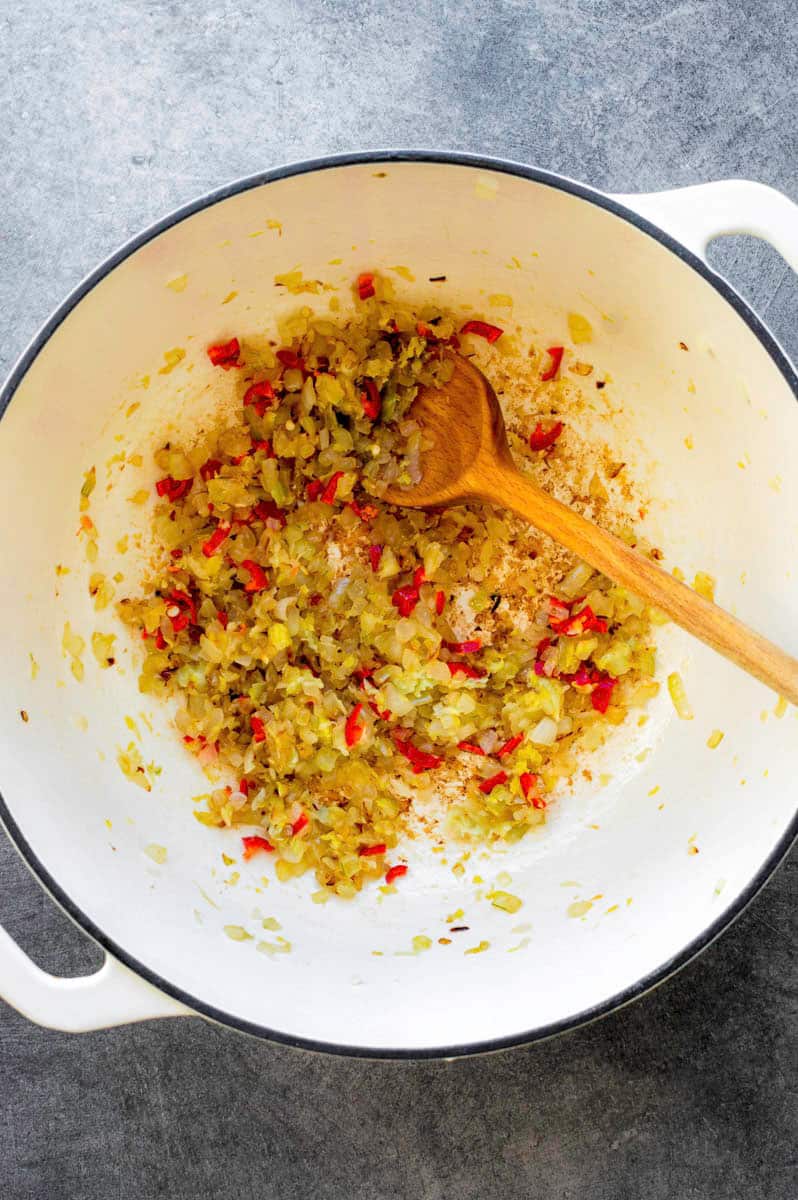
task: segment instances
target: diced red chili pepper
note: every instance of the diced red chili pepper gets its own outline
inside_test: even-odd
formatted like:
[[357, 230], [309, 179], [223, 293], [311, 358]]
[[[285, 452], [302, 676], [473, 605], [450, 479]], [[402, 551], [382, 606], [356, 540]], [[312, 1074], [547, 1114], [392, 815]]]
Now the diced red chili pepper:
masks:
[[444, 610], [446, 599], [444, 590], [437, 590], [435, 598], [435, 611], [437, 615], [441, 615]]
[[319, 605], [324, 597], [319, 593], [313, 593], [309, 598], [309, 604], [314, 607]]
[[360, 505], [357, 501], [353, 500], [347, 505], [362, 522], [368, 523], [379, 515], [379, 510], [375, 505], [368, 503], [364, 505]]
[[520, 745], [524, 738], [524, 733], [519, 733], [506, 741], [496, 752], [496, 757], [503, 758], [511, 753]]
[[365, 300], [376, 295], [374, 284], [374, 273], [365, 272], [359, 275], [357, 281], [357, 289], [360, 300]]
[[155, 645], [158, 650], [164, 650], [166, 647], [166, 641], [159, 627], [155, 635]]
[[226, 370], [239, 366], [240, 344], [237, 338], [233, 337], [230, 341], [208, 347], [207, 352], [209, 359], [214, 366], [220, 366]]
[[607, 632], [607, 623], [605, 619], [597, 617], [590, 606], [586, 605], [583, 609], [563, 620], [554, 621], [550, 619], [550, 626], [558, 636], [577, 636], [590, 631], [601, 633]]
[[504, 331], [499, 327], [480, 320], [469, 320], [461, 327], [460, 334], [472, 334], [483, 337], [491, 344], [497, 341], [502, 335]]
[[443, 758], [416, 748], [408, 739], [403, 739], [399, 733], [395, 732], [393, 736], [395, 746], [398, 752], [408, 759], [412, 766], [413, 773], [417, 774], [427, 770], [436, 768], [443, 762]]
[[[569, 617], [571, 609], [569, 603], [549, 594], [547, 598], [548, 606], [549, 624], [552, 625], [552, 622], [559, 622], [565, 620]], [[550, 641], [550, 639], [545, 640]]]
[[392, 715], [391, 710], [388, 709], [380, 710], [375, 701], [369, 699], [368, 705], [378, 718], [386, 722], [390, 720]]
[[480, 639], [472, 639], [467, 641], [457, 642], [442, 641], [442, 646], [451, 652], [460, 653], [472, 653], [477, 652], [481, 649], [482, 644]]
[[385, 878], [386, 884], [391, 884], [396, 879], [405, 875], [408, 871], [408, 866], [403, 864], [402, 864], [391, 867], [386, 873]]
[[369, 679], [373, 676], [376, 670], [376, 666], [364, 666], [356, 668], [353, 672], [353, 677], [357, 679], [361, 688], [363, 687], [364, 680]]
[[262, 719], [255, 715], [250, 715], [250, 724], [254, 742], [258, 743], [263, 742], [266, 738], [266, 732], [264, 723]]
[[250, 593], [260, 592], [268, 587], [268, 579], [262, 567], [252, 559], [242, 560], [240, 565], [249, 573], [250, 579], [245, 583], [244, 590]]
[[229, 620], [227, 613], [223, 610], [218, 610], [216, 615], [219, 622], [224, 630], [226, 630], [228, 626]]
[[182, 740], [187, 744], [191, 744], [195, 741], [194, 737], [190, 735], [184, 735]]
[[376, 544], [372, 544], [369, 548], [369, 559], [372, 571], [376, 573], [379, 568], [383, 551], [383, 546]]
[[524, 798], [528, 799], [530, 792], [537, 786], [537, 775], [529, 772], [525, 772], [520, 775], [519, 780], [520, 785]]
[[411, 586], [405, 586], [396, 589], [392, 596], [392, 605], [397, 608], [402, 617], [408, 617], [411, 615], [419, 601], [419, 597], [418, 588]]
[[183, 556], [183, 550], [179, 548], [176, 548], [170, 551], [170, 557], [175, 560], [180, 560]]
[[324, 483], [320, 480], [312, 480], [306, 484], [306, 495], [308, 500], [312, 502], [318, 500], [324, 488]]
[[208, 540], [202, 544], [202, 554], [207, 557], [212, 557], [228, 536], [231, 530], [231, 525], [224, 522], [219, 522], [216, 528]]
[[364, 413], [369, 420], [376, 421], [380, 415], [382, 402], [379, 390], [374, 380], [367, 378], [364, 382], [364, 387], [365, 391], [361, 394], [361, 403]]
[[321, 494], [321, 498], [322, 502], [331, 505], [335, 502], [335, 499], [339, 481], [345, 473], [341, 471], [337, 471], [330, 477]]
[[541, 374], [540, 379], [543, 381], [548, 381], [555, 378], [560, 367], [564, 352], [564, 347], [560, 346], [556, 346], [547, 348], [547, 352], [550, 357], [550, 363], [546, 370]]
[[383, 843], [361, 847], [359, 851], [359, 856], [368, 857], [382, 855], [386, 853], [387, 849], [387, 845]]
[[364, 732], [364, 726], [358, 722], [363, 709], [363, 703], [357, 703], [345, 721], [345, 740], [347, 747], [353, 747], [360, 742]]
[[531, 804], [533, 808], [540, 810], [544, 810], [547, 806], [546, 800], [539, 794], [537, 790], [539, 779], [538, 774], [525, 772], [519, 777], [519, 781], [524, 799]]
[[470, 664], [454, 661], [449, 661], [446, 664], [452, 677], [461, 674], [468, 678], [475, 679], [484, 678], [486, 674], [485, 670], [471, 666]]
[[[189, 594], [175, 589], [167, 597], [167, 613], [175, 632], [179, 632], [191, 625], [197, 625], [197, 616], [195, 602]], [[171, 615], [169, 609], [176, 606], [180, 612]]]
[[543, 660], [546, 652], [552, 644], [552, 639], [548, 637], [544, 637], [538, 644], [536, 650], [536, 658], [534, 664], [534, 669], [537, 676], [549, 675], [550, 676], [555, 673], [555, 668], [553, 663], [550, 668], [547, 668]]
[[193, 479], [176, 480], [171, 477], [166, 477], [156, 482], [156, 492], [159, 497], [167, 497], [171, 503], [183, 498], [190, 492], [193, 485]]
[[244, 860], [248, 860], [256, 854], [260, 852], [274, 852], [274, 847], [264, 837], [256, 835], [242, 837], [242, 843], [244, 848], [243, 853]]
[[209, 459], [200, 468], [200, 477], [206, 482], [216, 477], [221, 469], [222, 464], [219, 460]]
[[600, 682], [603, 677], [600, 671], [595, 670], [591, 671], [583, 663], [575, 673], [559, 674], [559, 678], [566, 682], [579, 687], [592, 686]]
[[275, 400], [275, 395], [272, 383], [268, 379], [253, 384], [244, 392], [243, 407], [252, 406], [259, 417], [263, 417], [271, 402]]
[[562, 422], [557, 422], [545, 432], [542, 425], [539, 421], [529, 439], [530, 448], [534, 451], [541, 451], [547, 449], [555, 443], [563, 431], [563, 426]]
[[302, 830], [308, 826], [309, 820], [307, 813], [302, 812], [298, 818], [292, 823], [292, 835], [297, 836]]
[[242, 778], [239, 782], [239, 791], [242, 795], [247, 796], [249, 795], [249, 783], [246, 778]]
[[490, 777], [481, 781], [479, 785], [479, 790], [485, 794], [490, 794], [496, 787], [505, 783], [508, 778], [508, 773], [502, 770]]
[[271, 441], [267, 439], [263, 439], [261, 440], [253, 440], [252, 447], [252, 452], [261, 452], [265, 454], [267, 458], [271, 459], [276, 457]]
[[[181, 611], [175, 615], [171, 615], [167, 609], [167, 614], [171, 620], [174, 632], [178, 633], [188, 628], [191, 622], [187, 612]], [[158, 641], [156, 637], [156, 645], [158, 645]], [[159, 646], [158, 649], [163, 648]]]
[[465, 741], [458, 742], [458, 749], [470, 753], [480, 756], [485, 756], [485, 752], [481, 746]]
[[284, 348], [276, 351], [276, 356], [281, 365], [287, 369], [299, 369], [304, 370], [304, 360], [293, 350], [289, 348]]
[[278, 506], [274, 500], [260, 500], [253, 510], [256, 517], [264, 522], [270, 520], [276, 521], [279, 524], [280, 528], [284, 528], [286, 524], [286, 513]]
[[599, 681], [596, 685], [591, 695], [591, 702], [593, 709], [601, 713], [605, 713], [610, 705], [612, 698], [613, 690], [617, 683], [617, 679], [607, 676]]

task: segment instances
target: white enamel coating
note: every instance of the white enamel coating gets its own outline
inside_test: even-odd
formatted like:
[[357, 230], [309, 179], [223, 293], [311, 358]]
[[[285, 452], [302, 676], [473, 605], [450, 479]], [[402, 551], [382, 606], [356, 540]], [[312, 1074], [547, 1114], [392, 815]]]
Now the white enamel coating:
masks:
[[[214, 340], [263, 328], [298, 302], [274, 288], [273, 275], [296, 266], [343, 289], [362, 268], [405, 265], [417, 276], [415, 286], [394, 275], [401, 294], [427, 293], [427, 275], [448, 275], [441, 297], [486, 309], [492, 293], [511, 293], [514, 311], [496, 310], [539, 345], [567, 341], [567, 312], [588, 314], [597, 333], [588, 354], [623, 404], [624, 453], [644, 465], [655, 497], [647, 524], [672, 563], [717, 575], [719, 600], [794, 653], [798, 575], [798, 407], [781, 370], [730, 303], [680, 257], [614, 213], [543, 182], [472, 165], [427, 162], [341, 165], [265, 183], [204, 208], [145, 244], [94, 287], [65, 319], [30, 366], [0, 426], [0, 504], [8, 519], [1, 534], [0, 621], [8, 632], [0, 706], [0, 785], [12, 821], [64, 904], [129, 961], [219, 1018], [341, 1048], [418, 1053], [524, 1037], [600, 1008], [661, 971], [732, 911], [773, 854], [793, 819], [798, 746], [795, 712], [774, 717], [775, 696], [673, 628], [662, 633], [662, 671], [681, 670], [696, 714], [692, 723], [676, 720], [664, 695], [653, 704], [648, 726], [622, 733], [603, 768], [614, 777], [563, 798], [544, 833], [501, 855], [473, 855], [460, 879], [419, 841], [407, 847], [411, 870], [393, 897], [370, 891], [353, 904], [312, 905], [310, 880], [279, 886], [264, 859], [227, 868], [221, 849], [237, 857], [236, 842], [193, 821], [191, 799], [208, 785], [171, 734], [165, 713], [138, 696], [133, 651], [119, 630], [120, 669], [100, 673], [86, 650], [86, 680], [75, 682], [59, 648], [65, 619], [84, 635], [116, 628], [111, 612], [94, 614], [86, 589], [87, 569], [75, 531], [81, 473], [96, 462], [99, 482], [92, 503], [105, 568], [114, 542], [142, 511], [127, 498], [155, 477], [152, 468], [104, 466], [114, 452], [131, 451], [171, 420], [175, 428], [211, 409], [226, 378], [208, 367], [203, 348]], [[0, 938], [0, 995], [38, 1022], [75, 1031], [187, 1010], [114, 961], [86, 980], [52, 980], [6, 936]], [[797, 209], [768, 188], [736, 181], [626, 201], [700, 251], [713, 234], [743, 227], [766, 236], [796, 263]], [[115, 764], [116, 748], [136, 739], [124, 719], [134, 717], [144, 756], [163, 767], [151, 794], [130, 786]], [[524, 907], [512, 918], [475, 895], [505, 870]], [[263, 932], [254, 910], [278, 918], [293, 950], [273, 957], [255, 951]], [[439, 947], [448, 915], [461, 907], [470, 931]], [[170, 375], [158, 374], [164, 351], [179, 345], [187, 356]], [[242, 925], [255, 936], [244, 944], [225, 937], [224, 925]], [[414, 934], [432, 937], [432, 950], [407, 955]], [[143, 852], [153, 842], [169, 851], [160, 867]], [[566, 915], [578, 899], [594, 902], [581, 918]], [[714, 727], [727, 735], [715, 752], [705, 745]], [[132, 582], [136, 566], [129, 555], [119, 565]], [[186, 273], [185, 291], [165, 286]], [[463, 954], [484, 939], [489, 951]], [[326, 294], [301, 299], [325, 307]]]

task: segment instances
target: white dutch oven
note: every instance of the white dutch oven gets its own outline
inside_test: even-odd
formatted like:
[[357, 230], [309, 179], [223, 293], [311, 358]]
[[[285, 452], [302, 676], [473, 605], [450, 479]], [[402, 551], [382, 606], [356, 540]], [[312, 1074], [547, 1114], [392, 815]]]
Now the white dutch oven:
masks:
[[[91, 509], [100, 529], [100, 561], [137, 510], [126, 498], [153, 475], [130, 467], [107, 496], [105, 460], [173, 419], [178, 427], [207, 402], [215, 385], [203, 351], [211, 340], [261, 329], [296, 298], [279, 299], [273, 275], [294, 267], [343, 287], [362, 268], [407, 265], [424, 293], [428, 276], [447, 275], [446, 300], [486, 307], [490, 293], [512, 293], [512, 317], [538, 345], [567, 341], [566, 313], [585, 312], [597, 332], [589, 353], [623, 407], [625, 450], [648, 467], [654, 533], [672, 563], [713, 573], [724, 605], [795, 653], [798, 594], [798, 378], [773, 338], [737, 294], [707, 266], [703, 250], [714, 235], [744, 230], [767, 238], [798, 269], [798, 209], [784, 197], [759, 183], [721, 182], [658, 195], [611, 198], [565, 179], [517, 165], [452, 155], [371, 153], [302, 164], [244, 180], [186, 207], [135, 239], [89, 277], [53, 316], [14, 369], [0, 403], [1, 560], [0, 625], [6, 632], [0, 720], [1, 813], [10, 837], [39, 881], [109, 956], [91, 978], [62, 980], [43, 973], [0, 930], [0, 996], [38, 1023], [75, 1032], [158, 1016], [200, 1014], [268, 1038], [336, 1051], [389, 1056], [450, 1055], [526, 1042], [577, 1025], [639, 995], [690, 959], [728, 925], [774, 869], [795, 835], [796, 712], [777, 719], [774, 695], [674, 629], [664, 631], [661, 669], [682, 671], [695, 720], [678, 721], [663, 694], [647, 725], [618, 739], [604, 768], [612, 780], [563, 798], [545, 832], [503, 855], [473, 856], [460, 878], [418, 842], [409, 847], [410, 872], [393, 897], [371, 890], [350, 904], [313, 905], [310, 881], [262, 887], [262, 863], [238, 864], [238, 884], [220, 858], [237, 844], [193, 821], [190, 800], [205, 783], [172, 734], [164, 711], [148, 706], [152, 733], [142, 723], [134, 660], [120, 633], [120, 669], [99, 673], [88, 664], [84, 683], [74, 681], [60, 652], [64, 620], [83, 634], [114, 627], [109, 613], [95, 614], [86, 590], [87, 567], [75, 531], [81, 473], [96, 462], [99, 481]], [[132, 788], [116, 767], [116, 747], [134, 739], [124, 717], [135, 717], [144, 755], [164, 768], [151, 794]], [[513, 918], [475, 896], [504, 870], [525, 906]], [[293, 949], [271, 957], [254, 949], [263, 916], [276, 916]], [[440, 947], [447, 915], [462, 907], [469, 930]], [[158, 374], [165, 349], [183, 347], [187, 358], [169, 375]], [[240, 943], [223, 936], [225, 924], [248, 928], [256, 940]], [[407, 954], [417, 933], [433, 938], [430, 951]], [[162, 866], [143, 853], [151, 843], [168, 848]], [[718, 750], [705, 745], [715, 727], [726, 733]], [[183, 292], [164, 286], [186, 273]], [[56, 579], [56, 562], [72, 570]]]

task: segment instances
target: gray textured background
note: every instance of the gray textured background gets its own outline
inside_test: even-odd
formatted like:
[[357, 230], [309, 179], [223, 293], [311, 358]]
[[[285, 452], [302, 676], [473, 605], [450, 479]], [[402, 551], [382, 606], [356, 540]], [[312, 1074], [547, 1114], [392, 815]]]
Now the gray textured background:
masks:
[[[0, 241], [0, 370], [8, 367], [44, 318], [81, 276], [129, 235], [178, 204], [231, 178], [295, 158], [367, 146], [425, 145], [493, 153], [552, 168], [613, 191], [644, 190], [735, 175], [771, 182], [798, 200], [798, 24], [794, 0], [599, 0], [359, 2], [355, 0], [132, 2], [51, 0], [0, 8], [0, 158], [4, 179]], [[194, 1020], [157, 1023], [76, 1038], [42, 1031], [0, 1005], [0, 1197], [4, 1200], [204, 1200], [211, 1197], [251, 1200], [639, 1200], [793, 1200], [796, 1194], [796, 854], [722, 941], [652, 996], [590, 1028], [537, 1047], [454, 1064], [382, 1064], [339, 1060], [271, 1047]], [[43, 967], [80, 974], [100, 956], [49, 903], [3, 838], [0, 842], [0, 919]], [[794, 357], [798, 357], [798, 284], [776, 253], [747, 239], [727, 239], [712, 251], [713, 262], [750, 297]]]

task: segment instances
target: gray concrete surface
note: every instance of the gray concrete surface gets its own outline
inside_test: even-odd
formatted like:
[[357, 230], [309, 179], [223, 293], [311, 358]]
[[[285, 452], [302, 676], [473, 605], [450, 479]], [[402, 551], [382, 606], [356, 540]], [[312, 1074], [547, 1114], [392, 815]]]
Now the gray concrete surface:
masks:
[[[367, 146], [427, 145], [489, 152], [549, 167], [615, 191], [646, 190], [738, 174], [772, 183], [798, 199], [798, 25], [794, 0], [595, 0], [363, 2], [359, 0], [42, 1], [0, 7], [0, 157], [3, 179], [0, 230], [0, 369], [6, 369], [43, 319], [82, 275], [126, 237], [170, 208], [234, 177], [295, 158]], [[0, 1197], [4, 1200], [250, 1200], [793, 1200], [796, 1194], [796, 866], [795, 854], [732, 930], [691, 967], [639, 1003], [589, 1028], [541, 1046], [453, 1064], [383, 1064], [331, 1059], [260, 1044], [196, 1020], [164, 1022], [74, 1038], [42, 1031], [0, 1006]], [[0, 919], [44, 967], [74, 975], [97, 963], [99, 955], [49, 903], [3, 838], [0, 842]], [[798, 285], [775, 251], [746, 239], [726, 239], [712, 259], [754, 302], [794, 357], [798, 356]]]

